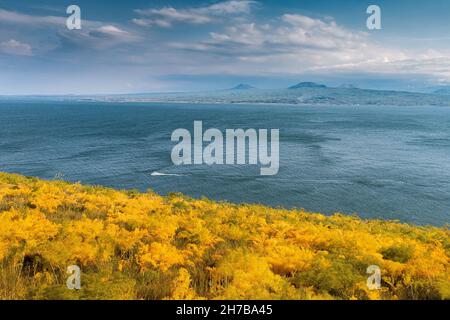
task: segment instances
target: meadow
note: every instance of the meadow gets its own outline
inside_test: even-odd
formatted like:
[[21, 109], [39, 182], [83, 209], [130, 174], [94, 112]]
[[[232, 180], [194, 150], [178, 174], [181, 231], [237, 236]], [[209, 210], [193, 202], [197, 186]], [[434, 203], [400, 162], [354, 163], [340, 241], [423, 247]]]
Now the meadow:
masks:
[[[288, 210], [257, 205], [239, 205], [202, 199], [193, 199], [180, 194], [173, 194], [163, 197], [151, 191], [144, 193], [133, 190], [123, 191], [60, 181], [48, 181], [0, 172], [0, 299], [294, 299], [450, 299], [450, 235], [447, 227], [416, 226], [393, 221], [363, 220], [357, 217], [340, 214], [329, 216], [297, 210]], [[78, 265], [81, 271], [81, 290], [69, 290], [66, 285], [67, 266]], [[367, 267], [375, 264], [381, 268], [381, 290], [369, 290], [367, 286]]]

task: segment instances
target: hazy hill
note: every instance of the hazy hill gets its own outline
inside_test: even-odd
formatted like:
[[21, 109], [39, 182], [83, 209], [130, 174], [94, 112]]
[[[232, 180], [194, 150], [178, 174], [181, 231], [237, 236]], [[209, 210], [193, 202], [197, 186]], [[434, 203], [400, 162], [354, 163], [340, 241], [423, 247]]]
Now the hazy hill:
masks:
[[223, 103], [274, 104], [315, 105], [385, 105], [408, 106], [450, 106], [450, 95], [417, 93], [396, 91], [369, 90], [350, 87], [343, 87], [333, 88], [318, 84], [312, 83], [301, 83], [286, 89], [258, 89], [238, 86], [240, 89], [202, 92], [163, 94], [119, 95], [84, 97], [84, 99], [92, 99], [98, 101], [141, 102], [193, 103]]
[[337, 87], [330, 87], [312, 82], [303, 82], [284, 89], [259, 89], [247, 84], [241, 84], [231, 89], [225, 90], [198, 92], [156, 93], [100, 95], [37, 97], [0, 97], [1, 100], [21, 99], [30, 100], [79, 101], [124, 102], [149, 102], [213, 104], [217, 103], [228, 104], [282, 104], [305, 105], [348, 105], [352, 106], [373, 105], [418, 106], [450, 106], [450, 88], [447, 95], [444, 87], [437, 93], [424, 93], [400, 91], [375, 90], [361, 89], [348, 85]]
[[240, 84], [230, 89], [231, 90], [249, 90], [254, 89], [256, 88], [248, 84]]
[[311, 88], [326, 88], [327, 86], [320, 84], [319, 84], [312, 82], [302, 82], [287, 88], [290, 89], [294, 89]]
[[445, 86], [447, 87], [442, 87], [434, 91], [435, 94], [439, 94], [450, 95], [450, 86]]

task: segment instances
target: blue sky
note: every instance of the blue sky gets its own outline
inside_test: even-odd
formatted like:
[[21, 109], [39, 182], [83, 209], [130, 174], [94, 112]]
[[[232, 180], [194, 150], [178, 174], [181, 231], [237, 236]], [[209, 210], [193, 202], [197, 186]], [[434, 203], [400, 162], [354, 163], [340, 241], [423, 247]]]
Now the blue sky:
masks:
[[[271, 0], [263, 1], [241, 0], [215, 1], [144, 1], [140, 0], [114, 1], [0, 0], [0, 94], [78, 94], [156, 92], [204, 90], [227, 88], [240, 83], [248, 83], [261, 88], [280, 88], [302, 81], [318, 81], [329, 85], [352, 84], [368, 88], [415, 89], [450, 84], [450, 0], [398, 0], [380, 1], [350, 0]], [[366, 27], [366, 8], [373, 3], [380, 6], [382, 14], [382, 30], [369, 31]], [[82, 30], [68, 30], [65, 23], [67, 18], [66, 9], [71, 3], [81, 7]]]

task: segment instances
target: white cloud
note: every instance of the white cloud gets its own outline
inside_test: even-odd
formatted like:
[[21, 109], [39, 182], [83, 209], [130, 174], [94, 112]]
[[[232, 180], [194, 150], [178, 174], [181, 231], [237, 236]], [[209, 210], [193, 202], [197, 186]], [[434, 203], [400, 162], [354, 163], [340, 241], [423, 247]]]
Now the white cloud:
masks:
[[109, 37], [111, 38], [115, 38], [122, 41], [126, 42], [134, 40], [135, 38], [132, 34], [113, 25], [103, 25], [99, 27], [94, 29], [89, 32], [89, 35], [96, 37], [100, 37], [105, 38]]
[[[110, 48], [125, 43], [135, 42], [140, 39], [138, 36], [126, 30], [118, 24], [113, 24], [84, 19], [82, 21], [82, 30], [68, 30], [66, 26], [66, 21], [67, 17], [63, 16], [59, 17], [55, 16], [38, 16], [0, 9], [0, 25], [4, 24], [14, 33], [14, 29], [9, 25], [17, 25], [21, 26], [20, 35], [26, 38], [36, 49], [34, 54], [37, 55], [59, 48], [62, 42], [58, 40], [63, 40], [63, 43], [70, 43], [79, 47], [87, 49], [99, 49]], [[29, 55], [29, 48], [12, 43], [8, 46], [16, 46], [19, 48], [9, 48], [2, 50], [17, 50], [17, 52], [24, 52], [24, 55]]]
[[97, 31], [110, 34], [119, 35], [128, 35], [129, 33], [115, 26], [111, 25], [104, 25], [106, 26], [101, 26], [101, 27], [97, 29]]
[[[286, 14], [279, 18], [279, 24], [274, 25], [250, 23], [239, 24], [228, 27], [222, 32], [211, 32], [209, 39], [196, 43], [171, 43], [172, 47], [210, 55], [222, 56], [224, 61], [229, 64], [225, 68], [230, 72], [254, 74], [300, 74], [310, 72], [395, 72], [412, 72], [412, 64], [417, 72], [431, 71], [430, 67], [425, 68], [427, 57], [423, 57], [414, 63], [408, 61], [413, 55], [401, 49], [385, 47], [372, 41], [368, 33], [354, 32], [338, 25], [333, 19], [325, 21], [301, 15]], [[437, 52], [433, 52], [433, 59], [443, 56]], [[212, 69], [218, 66], [207, 66]], [[434, 72], [439, 71], [434, 67]]]
[[65, 39], [65, 41], [75, 45], [80, 48], [91, 50], [102, 50], [118, 46], [129, 43], [137, 42], [141, 39], [139, 37], [115, 25], [107, 24], [108, 25], [103, 25], [93, 28], [84, 28], [75, 32], [63, 29], [59, 32], [59, 36]]
[[[423, 75], [423, 78], [450, 81], [450, 52], [443, 49], [426, 49], [414, 45], [414, 51], [398, 44], [381, 44], [374, 41], [371, 33], [354, 31], [341, 26], [331, 18], [316, 19], [299, 14], [287, 14], [271, 18], [269, 23], [252, 21], [249, 14], [255, 5], [254, 1], [227, 1], [195, 8], [171, 8], [139, 10], [139, 16], [131, 21], [138, 26], [169, 28], [178, 23], [203, 25], [194, 34], [188, 35], [188, 26], [182, 25], [187, 30], [176, 30], [170, 38], [170, 42], [155, 30], [151, 33], [152, 41], [144, 41], [145, 30], [138, 28], [129, 28], [125, 24], [83, 20], [82, 30], [70, 31], [65, 26], [65, 17], [33, 16], [0, 9], [0, 52], [25, 56], [55, 53], [47, 57], [60, 61], [74, 61], [74, 68], [80, 63], [91, 66], [94, 71], [101, 64], [115, 70], [122, 67], [123, 75], [136, 75], [133, 81], [150, 75], [161, 77], [172, 75], [200, 75], [279, 76], [284, 77], [303, 75], [368, 75], [408, 78], [412, 75]], [[206, 23], [221, 22], [210, 26], [215, 32], [208, 32]], [[108, 56], [94, 50], [117, 49], [108, 51]], [[16, 23], [20, 28], [10, 27]]]
[[[0, 8], [0, 23], [4, 23], [13, 24], [23, 25], [33, 27], [53, 27], [66, 28], [66, 24], [67, 16], [38, 16], [20, 13], [21, 12], [10, 11]], [[85, 19], [82, 20], [83, 27], [97, 27], [101, 22]]]
[[221, 15], [235, 14], [250, 13], [251, 7], [257, 3], [256, 1], [250, 1], [242, 0], [240, 1], [234, 0], [228, 1], [218, 3], [205, 7], [197, 9], [198, 12], [201, 12], [206, 14]]
[[134, 11], [142, 16], [149, 17], [147, 18], [136, 18], [132, 20], [135, 24], [148, 27], [149, 26], [171, 27], [175, 22], [179, 22], [195, 24], [204, 24], [212, 22], [219, 16], [243, 14], [249, 13], [251, 10], [251, 6], [257, 2], [253, 1], [241, 0], [242, 1], [232, 0], [230, 1], [221, 2], [207, 6], [195, 8], [179, 9], [171, 7], [167, 7], [159, 9], [138, 9]]
[[11, 40], [3, 42], [0, 43], [0, 51], [7, 54], [25, 56], [31, 56], [33, 55], [32, 51], [32, 47], [28, 44], [26, 43], [22, 43], [16, 40], [12, 39]]
[[[308, 74], [372, 74], [385, 75], [393, 77], [412, 75], [450, 81], [450, 53], [440, 50], [420, 49], [410, 50], [393, 46], [386, 46], [378, 43], [372, 39], [370, 33], [352, 31], [339, 25], [332, 19], [320, 20], [301, 15], [287, 14], [280, 17], [279, 23], [270, 24], [242, 23], [227, 27], [221, 32], [211, 32], [208, 39], [192, 43], [182, 42], [171, 43], [170, 47], [182, 50], [193, 55], [197, 55], [197, 60], [214, 62], [195, 68], [194, 73], [210, 74], [221, 73], [239, 75], [287, 75]], [[187, 72], [194, 69], [186, 68]]]
[[144, 27], [159, 26], [159, 27], [168, 28], [172, 26], [171, 22], [168, 21], [163, 19], [147, 19], [135, 18], [131, 21], [137, 25]]
[[226, 49], [228, 45], [238, 44], [243, 46], [242, 49], [246, 49], [245, 46], [252, 46], [255, 51], [276, 53], [277, 52], [296, 52], [310, 50], [314, 49], [326, 51], [333, 50], [360, 50], [372, 46], [368, 38], [367, 34], [359, 32], [353, 32], [338, 26], [334, 21], [327, 22], [317, 19], [312, 19], [308, 17], [299, 15], [283, 15], [279, 26], [263, 25], [252, 23], [243, 24], [227, 27], [223, 33], [210, 32], [211, 40], [204, 42], [209, 44], [211, 49], [218, 48], [222, 48]]
[[5, 23], [23, 24], [28, 25], [65, 25], [66, 19], [62, 17], [50, 16], [33, 16], [12, 11], [5, 10], [0, 8], [0, 22]]
[[210, 22], [212, 20], [208, 16], [197, 13], [195, 10], [178, 10], [171, 7], [170, 7], [160, 9], [140, 10], [135, 11], [141, 15], [152, 16], [158, 16], [172, 22], [174, 21], [179, 22], [184, 22], [196, 24], [202, 24]]
[[288, 26], [282, 27], [277, 32], [278, 35], [284, 35], [282, 38], [282, 42], [296, 46], [305, 46], [314, 47], [320, 49], [333, 49], [341, 47], [352, 48], [360, 47], [366, 41], [366, 35], [362, 33], [356, 33], [338, 26], [334, 20], [327, 22], [317, 19], [313, 19], [306, 16], [289, 14], [282, 16], [282, 20], [288, 24]]

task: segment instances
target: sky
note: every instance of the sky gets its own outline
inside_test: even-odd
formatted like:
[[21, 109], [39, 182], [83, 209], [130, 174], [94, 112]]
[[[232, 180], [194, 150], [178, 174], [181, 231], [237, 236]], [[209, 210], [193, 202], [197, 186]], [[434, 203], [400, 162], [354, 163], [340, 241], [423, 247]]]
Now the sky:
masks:
[[[198, 0], [146, 0], [109, 1], [99, 0], [0, 0], [0, 95], [102, 94], [217, 90], [232, 87], [240, 83], [247, 83], [259, 88], [283, 88], [302, 81], [314, 81], [332, 86], [351, 84], [364, 88], [404, 90], [416, 91], [428, 87], [450, 84], [450, 0], [282, 0], [230, 0], [220, 1]], [[381, 10], [381, 30], [369, 30], [365, 22], [369, 16], [366, 11], [369, 5], [378, 5]], [[69, 16], [66, 12], [69, 5], [78, 5], [81, 10], [81, 29], [69, 30], [65, 24]]]

